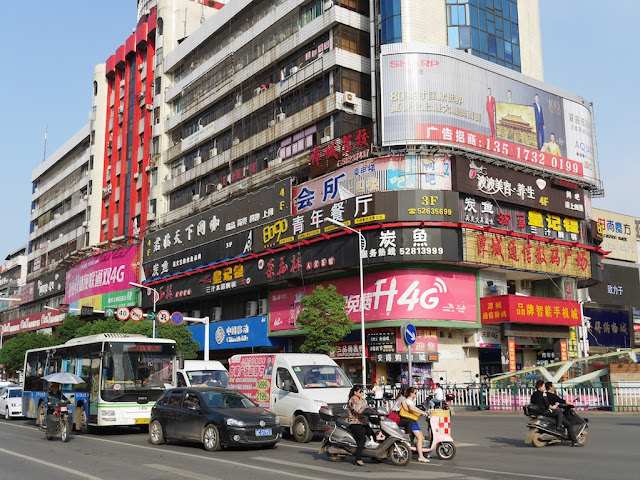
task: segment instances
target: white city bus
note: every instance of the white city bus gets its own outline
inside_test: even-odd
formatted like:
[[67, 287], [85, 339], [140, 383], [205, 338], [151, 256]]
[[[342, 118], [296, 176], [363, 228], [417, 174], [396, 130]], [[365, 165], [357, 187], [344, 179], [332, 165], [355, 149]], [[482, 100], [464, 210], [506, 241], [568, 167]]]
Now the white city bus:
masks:
[[70, 372], [83, 378], [85, 383], [63, 386], [63, 394], [71, 400], [73, 424], [76, 430], [86, 431], [91, 427], [148, 425], [150, 410], [166, 387], [176, 385], [176, 344], [174, 340], [148, 338], [142, 335], [107, 333], [72, 339], [61, 345], [29, 350], [25, 353], [23, 400], [23, 413], [25, 417], [36, 419], [36, 424], [41, 425], [45, 412], [45, 402], [48, 385], [41, 377], [56, 372]]

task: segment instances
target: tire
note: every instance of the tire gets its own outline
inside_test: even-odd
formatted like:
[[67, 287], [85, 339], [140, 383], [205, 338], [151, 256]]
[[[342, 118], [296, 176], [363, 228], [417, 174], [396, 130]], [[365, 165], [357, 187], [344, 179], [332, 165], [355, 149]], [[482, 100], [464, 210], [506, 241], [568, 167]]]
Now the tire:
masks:
[[532, 439], [532, 443], [535, 447], [540, 448], [544, 447], [548, 444], [547, 443], [539, 438], [543, 435], [541, 434], [543, 433], [537, 432], [533, 435]]
[[36, 425], [42, 425], [44, 421], [45, 414], [45, 410], [44, 403], [40, 402], [37, 408], [36, 421]]
[[455, 445], [450, 442], [442, 442], [437, 445], [436, 453], [440, 459], [445, 460], [450, 460], [454, 458], [456, 452]]
[[203, 434], [203, 440], [202, 440], [204, 448], [208, 451], [216, 451], [220, 449], [220, 435], [218, 430], [215, 425], [210, 424], [205, 427]]
[[579, 436], [577, 438], [578, 443], [583, 446], [586, 444], [588, 433], [586, 430], [583, 430]]
[[340, 462], [344, 460], [345, 456], [343, 455], [331, 454], [327, 454], [327, 457], [329, 461], [334, 462]]
[[165, 439], [161, 424], [158, 420], [154, 420], [149, 427], [149, 434], [150, 442], [154, 445], [160, 445], [165, 443], [166, 439]]
[[10, 416], [8, 407], [6, 408], [5, 409], [5, 413], [4, 417], [6, 421], [9, 421], [10, 420]]
[[61, 416], [60, 421], [60, 434], [62, 442], [68, 442], [69, 440], [69, 425], [68, 418], [62, 418]]
[[307, 443], [311, 441], [313, 437], [313, 433], [310, 427], [309, 423], [307, 419], [304, 415], [299, 415], [295, 417], [292, 428], [292, 434], [295, 440], [300, 443]]
[[403, 442], [395, 442], [390, 448], [388, 452], [388, 458], [394, 466], [404, 466], [408, 465], [411, 459], [411, 451], [410, 446]]
[[54, 437], [48, 434], [46, 434], [47, 441], [48, 440], [50, 441], [53, 440]]

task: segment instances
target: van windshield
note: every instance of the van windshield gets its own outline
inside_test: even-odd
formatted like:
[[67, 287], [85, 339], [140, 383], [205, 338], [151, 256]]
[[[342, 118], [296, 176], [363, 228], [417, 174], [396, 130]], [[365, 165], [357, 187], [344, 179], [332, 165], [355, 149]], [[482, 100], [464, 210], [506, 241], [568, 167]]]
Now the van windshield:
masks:
[[311, 365], [309, 366], [295, 366], [293, 369], [298, 379], [305, 389], [316, 388], [351, 388], [352, 384], [339, 367], [333, 366], [327, 366]]
[[226, 371], [218, 370], [195, 370], [186, 372], [188, 378], [191, 386], [215, 386], [228, 387], [228, 374]]

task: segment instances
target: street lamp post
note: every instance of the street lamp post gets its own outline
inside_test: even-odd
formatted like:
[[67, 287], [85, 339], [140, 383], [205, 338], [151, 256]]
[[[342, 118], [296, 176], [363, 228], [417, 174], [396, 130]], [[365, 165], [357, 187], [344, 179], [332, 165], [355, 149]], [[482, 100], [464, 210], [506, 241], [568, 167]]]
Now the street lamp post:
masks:
[[157, 318], [155, 314], [156, 314], [156, 303], [159, 299], [159, 292], [154, 288], [137, 283], [133, 282], [129, 282], [129, 285], [139, 288], [147, 290], [147, 294], [153, 291], [153, 310], [154, 314], [153, 323], [153, 331], [152, 338], [156, 338], [156, 322]]
[[365, 306], [364, 299], [364, 282], [362, 256], [363, 251], [366, 249], [366, 240], [364, 236], [361, 232], [350, 227], [345, 224], [330, 217], [325, 217], [324, 222], [329, 222], [337, 226], [357, 234], [359, 237], [359, 263], [360, 285], [360, 300], [361, 334], [361, 350], [362, 372], [362, 386], [365, 387], [366, 383], [366, 368], [365, 333], [365, 325], [364, 310]]

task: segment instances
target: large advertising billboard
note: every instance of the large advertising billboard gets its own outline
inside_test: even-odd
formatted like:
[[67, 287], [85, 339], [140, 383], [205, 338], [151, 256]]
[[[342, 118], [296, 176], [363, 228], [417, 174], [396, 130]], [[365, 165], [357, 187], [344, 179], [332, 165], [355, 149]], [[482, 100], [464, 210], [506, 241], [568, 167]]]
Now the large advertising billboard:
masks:
[[454, 146], [463, 150], [477, 152], [552, 173], [562, 174], [593, 185], [597, 183], [593, 138], [592, 115], [586, 100], [490, 63], [445, 47], [425, 43], [383, 45], [381, 58], [382, 140], [384, 146], [421, 144]]
[[638, 249], [635, 228], [635, 217], [620, 214], [594, 208], [593, 211], [593, 219], [600, 225], [603, 239], [601, 246], [603, 250], [609, 252], [607, 258], [634, 262], [638, 262]]

